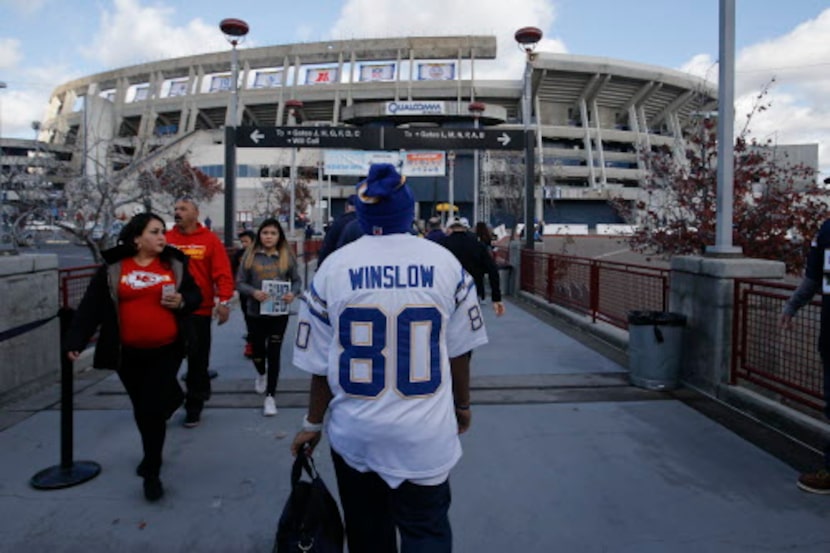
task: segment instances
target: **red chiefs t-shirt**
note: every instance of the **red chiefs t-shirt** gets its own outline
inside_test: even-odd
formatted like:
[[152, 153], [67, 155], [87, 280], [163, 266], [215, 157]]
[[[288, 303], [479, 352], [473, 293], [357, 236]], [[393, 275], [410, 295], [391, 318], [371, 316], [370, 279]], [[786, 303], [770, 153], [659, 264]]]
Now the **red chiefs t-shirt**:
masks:
[[178, 333], [177, 323], [174, 313], [161, 305], [162, 290], [164, 285], [176, 284], [172, 269], [164, 267], [158, 258], [145, 267], [138, 265], [131, 257], [122, 262], [120, 281], [118, 285], [120, 332], [122, 345], [139, 348], [154, 348], [169, 344], [176, 340]]

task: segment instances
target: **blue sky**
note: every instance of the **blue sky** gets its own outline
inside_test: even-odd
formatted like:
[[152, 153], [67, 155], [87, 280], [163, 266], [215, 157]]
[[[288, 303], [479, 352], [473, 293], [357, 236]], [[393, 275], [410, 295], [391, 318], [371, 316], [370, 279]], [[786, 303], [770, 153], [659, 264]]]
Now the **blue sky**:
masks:
[[[0, 79], [9, 86], [0, 92], [1, 135], [32, 138], [31, 121], [40, 120], [50, 93], [60, 82], [126, 65], [229, 48], [216, 26], [223, 17], [239, 17], [252, 27], [246, 47], [332, 39], [448, 34], [495, 34], [499, 39], [499, 57], [486, 72], [477, 72], [477, 77], [504, 75], [519, 79], [523, 58], [511, 39], [515, 29], [528, 25], [540, 27], [546, 36], [538, 50], [615, 58], [677, 69], [716, 80], [718, 48], [718, 0], [489, 0], [307, 0], [303, 2], [188, 0], [0, 0]], [[737, 117], [746, 112], [754, 94], [775, 75], [776, 81], [771, 93], [772, 109], [752, 123], [753, 134], [782, 143], [803, 142], [819, 143], [823, 177], [830, 176], [830, 7], [825, 0], [736, 0], [736, 69]]]

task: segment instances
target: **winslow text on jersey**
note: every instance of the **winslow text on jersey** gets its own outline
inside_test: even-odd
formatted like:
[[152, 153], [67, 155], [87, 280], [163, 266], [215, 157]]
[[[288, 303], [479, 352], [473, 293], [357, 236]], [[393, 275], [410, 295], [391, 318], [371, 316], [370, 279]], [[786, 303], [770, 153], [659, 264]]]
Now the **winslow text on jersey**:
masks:
[[348, 269], [352, 290], [362, 289], [399, 288], [433, 288], [435, 267], [431, 265], [409, 265], [405, 266], [393, 265], [372, 265]]

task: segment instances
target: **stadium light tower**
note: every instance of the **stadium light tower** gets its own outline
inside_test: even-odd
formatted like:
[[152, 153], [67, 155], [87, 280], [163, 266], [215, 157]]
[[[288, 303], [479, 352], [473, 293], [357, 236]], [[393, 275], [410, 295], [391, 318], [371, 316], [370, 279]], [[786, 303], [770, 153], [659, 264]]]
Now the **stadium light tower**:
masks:
[[235, 142], [236, 135], [238, 100], [238, 79], [239, 67], [237, 46], [243, 41], [249, 30], [248, 24], [241, 19], [227, 18], [220, 22], [219, 27], [232, 47], [231, 70], [231, 95], [225, 123], [225, 150], [224, 173], [225, 180], [224, 227], [224, 242], [226, 247], [233, 247], [234, 241], [236, 215], [235, 204], [236, 148]]
[[530, 127], [531, 109], [531, 77], [535, 55], [534, 50], [542, 38], [543, 34], [539, 28], [533, 27], [522, 27], [515, 32], [514, 38], [518, 46], [526, 55], [526, 61], [523, 79], [522, 106], [522, 116], [524, 132], [525, 148], [525, 245], [527, 249], [534, 249], [533, 223], [534, 203], [535, 199], [534, 188], [534, 178], [535, 168], [533, 132]]

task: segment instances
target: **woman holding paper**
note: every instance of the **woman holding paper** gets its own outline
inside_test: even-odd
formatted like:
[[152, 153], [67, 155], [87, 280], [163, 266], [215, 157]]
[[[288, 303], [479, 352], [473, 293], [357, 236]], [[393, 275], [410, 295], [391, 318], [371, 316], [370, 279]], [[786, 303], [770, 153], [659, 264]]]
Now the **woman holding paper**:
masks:
[[237, 288], [240, 294], [249, 298], [246, 309], [250, 324], [249, 331], [253, 348], [253, 363], [257, 373], [255, 388], [258, 394], [266, 393], [263, 410], [264, 417], [277, 415], [277, 408], [274, 400], [280, 369], [281, 347], [288, 320], [288, 307], [302, 288], [296, 260], [290, 249], [278, 219], [270, 218], [262, 222], [257, 231], [255, 241], [243, 255], [237, 275]]

